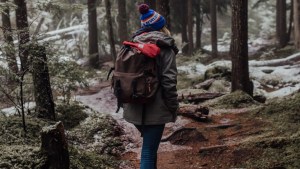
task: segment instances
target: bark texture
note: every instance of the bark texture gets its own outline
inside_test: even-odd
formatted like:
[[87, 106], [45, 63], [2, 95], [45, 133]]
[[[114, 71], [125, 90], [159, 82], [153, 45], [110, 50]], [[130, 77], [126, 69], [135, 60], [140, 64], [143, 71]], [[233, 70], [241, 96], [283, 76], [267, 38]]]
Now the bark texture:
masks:
[[29, 32], [29, 28], [27, 16], [27, 11], [26, 4], [25, 0], [14, 0], [15, 3], [17, 7], [16, 10], [16, 25], [18, 30], [19, 48], [19, 55], [21, 63], [21, 70], [23, 71], [27, 69], [28, 67], [28, 63], [27, 63], [29, 52], [29, 44], [28, 44], [30, 40]]
[[300, 49], [300, 0], [294, 0], [294, 27], [295, 37], [294, 44], [295, 42], [295, 47], [298, 49]]
[[37, 111], [39, 117], [44, 118], [51, 119], [55, 119], [54, 101], [53, 100], [52, 91], [50, 81], [49, 73], [47, 64], [46, 51], [44, 47], [36, 45], [35, 45], [31, 47], [30, 51], [32, 58], [32, 65], [33, 63], [32, 71], [32, 75], [34, 88], [34, 92], [36, 105], [36, 113]]
[[61, 121], [55, 124], [56, 125], [45, 127], [43, 128], [41, 134], [41, 143], [42, 141], [41, 148], [42, 152], [46, 154], [47, 158], [47, 162], [46, 163], [43, 167], [43, 169], [69, 169], [70, 165], [68, 146], [67, 141], [65, 135], [64, 127]]
[[210, 0], [210, 10], [211, 32], [211, 39], [212, 51], [212, 55], [213, 57], [217, 57], [217, 51], [218, 53], [217, 48], [217, 14], [216, 16], [217, 12], [217, 5], [216, 0]]
[[183, 1], [181, 6], [182, 10], [181, 8], [182, 12], [182, 16], [181, 19], [182, 17], [181, 24], [181, 30], [182, 42], [188, 42], [187, 27], [187, 1]]
[[119, 24], [118, 28], [118, 32], [120, 40], [121, 43], [126, 40], [128, 40], [128, 34], [127, 21], [126, 4], [126, 0], [118, 0], [118, 24]]
[[231, 0], [232, 14], [232, 33], [230, 49], [230, 53], [232, 60], [232, 75], [231, 79], [232, 83], [232, 92], [237, 90], [241, 90], [253, 96], [253, 84], [250, 82], [249, 77], [248, 53], [248, 0], [242, 0], [244, 1], [236, 0]]
[[108, 34], [110, 46], [110, 50], [112, 57], [112, 58], [115, 62], [116, 56], [115, 42], [114, 38], [113, 27], [111, 13], [111, 4], [110, 0], [105, 0], [106, 15], [107, 23]]
[[286, 6], [286, 0], [277, 0], [276, 3], [276, 33], [278, 41], [279, 47], [281, 47], [281, 48], [287, 45], [288, 37], [287, 30], [286, 13], [287, 13]]
[[98, 38], [97, 21], [96, 0], [88, 0], [88, 20], [89, 38], [89, 54], [90, 58], [89, 59], [89, 63], [92, 67], [97, 68], [99, 67], [99, 59], [98, 42]]
[[193, 0], [187, 0], [188, 2], [188, 6], [187, 4], [188, 8], [188, 41], [189, 45], [188, 54], [191, 55], [192, 55], [194, 47], [193, 38]]
[[[5, 53], [9, 68], [13, 73], [17, 73], [18, 72], [18, 68], [16, 59], [13, 41], [11, 24], [10, 17], [10, 12], [9, 7], [5, 7], [3, 12], [2, 15], [2, 29], [4, 37], [5, 44], [4, 45], [4, 53]], [[6, 0], [1, 0], [2, 3], [6, 3], [8, 1]]]
[[202, 31], [203, 15], [202, 13], [200, 3], [201, 5], [201, 0], [199, 0], [197, 4], [195, 5], [196, 11], [196, 48], [199, 49], [201, 48], [201, 40], [202, 36], [201, 38]]
[[171, 24], [170, 13], [170, 9], [169, 0], [156, 0], [156, 8], [158, 13], [165, 17], [167, 24], [166, 22], [166, 27], [171, 30]]

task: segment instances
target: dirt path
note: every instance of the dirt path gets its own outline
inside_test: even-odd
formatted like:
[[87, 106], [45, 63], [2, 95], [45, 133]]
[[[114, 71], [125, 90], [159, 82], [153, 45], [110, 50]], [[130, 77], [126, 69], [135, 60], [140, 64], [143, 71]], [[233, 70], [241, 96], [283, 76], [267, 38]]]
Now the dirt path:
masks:
[[[231, 110], [215, 110], [210, 117], [211, 121], [206, 123], [201, 122], [197, 122], [181, 117], [175, 123], [167, 125], [163, 138], [181, 128], [188, 128], [188, 129], [173, 136], [166, 142], [161, 143], [158, 155], [158, 163], [159, 169], [194, 169], [205, 168], [210, 169], [215, 168], [222, 169], [222, 168], [226, 169], [238, 164], [242, 161], [246, 160], [250, 153], [256, 153], [251, 151], [247, 152], [238, 150], [237, 148], [240, 142], [250, 137], [254, 137], [259, 136], [263, 129], [264, 123], [257, 119], [254, 120], [249, 117], [244, 109]], [[115, 118], [124, 129], [127, 140], [125, 153], [121, 156], [124, 162], [120, 168], [127, 169], [139, 168], [141, 141], [140, 135], [133, 125], [126, 122], [122, 117], [122, 111], [117, 114], [115, 113], [116, 107], [116, 101], [111, 91], [110, 87], [104, 87], [99, 92], [95, 92], [91, 95], [77, 96], [76, 99], [84, 104], [97, 111], [103, 113], [108, 114]]]

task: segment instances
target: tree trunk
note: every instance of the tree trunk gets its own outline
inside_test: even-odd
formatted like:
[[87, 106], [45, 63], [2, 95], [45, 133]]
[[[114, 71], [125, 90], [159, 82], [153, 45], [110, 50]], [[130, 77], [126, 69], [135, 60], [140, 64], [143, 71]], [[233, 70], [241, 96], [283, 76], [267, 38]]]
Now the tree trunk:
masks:
[[14, 0], [15, 3], [17, 7], [16, 10], [16, 25], [18, 30], [19, 48], [19, 55], [21, 63], [21, 70], [23, 71], [27, 69], [28, 68], [28, 64], [27, 62], [29, 53], [28, 48], [29, 43], [30, 39], [29, 32], [29, 28], [27, 16], [27, 10], [25, 0]]
[[293, 17], [294, 13], [293, 10], [294, 12], [293, 5], [293, 0], [291, 0], [291, 7], [289, 19], [289, 23], [287, 35], [287, 43], [291, 42], [290, 41], [293, 27]]
[[115, 61], [116, 57], [116, 54], [115, 43], [113, 29], [111, 13], [111, 5], [110, 0], [105, 0], [106, 15], [107, 23], [108, 34], [110, 46], [111, 49], [110, 50], [113, 60]]
[[279, 45], [280, 49], [281, 48], [287, 45], [288, 36], [287, 31], [286, 13], [286, 0], [277, 0], [276, 3], [276, 25], [277, 37]]
[[46, 127], [43, 128], [41, 134], [41, 143], [42, 141], [41, 147], [41, 151], [47, 156], [47, 160], [45, 165], [41, 168], [48, 169], [69, 169], [70, 165], [70, 161], [69, 157], [68, 146], [67, 141], [65, 135], [64, 127], [62, 123], [63, 122], [59, 122], [54, 125]]
[[294, 26], [295, 38], [294, 42], [296, 49], [299, 49], [300, 51], [300, 0], [294, 0]]
[[[10, 12], [9, 7], [5, 7], [5, 8], [2, 14], [2, 24], [3, 28], [2, 29], [4, 37], [5, 44], [4, 49], [4, 53], [5, 53], [9, 68], [12, 72], [16, 74], [18, 72], [18, 68], [16, 59], [13, 41], [11, 24], [10, 19]], [[6, 0], [1, 0], [2, 3], [6, 3], [8, 1]]]
[[231, 0], [232, 14], [232, 33], [230, 49], [230, 54], [232, 58], [232, 75], [231, 79], [232, 83], [232, 92], [237, 90], [241, 90], [253, 96], [253, 85], [250, 81], [249, 76], [248, 53], [248, 0], [242, 0], [244, 1], [236, 0]]
[[88, 0], [87, 5], [88, 3], [88, 20], [89, 38], [89, 64], [94, 68], [98, 68], [99, 66], [99, 59], [98, 42], [97, 17], [97, 13], [96, 0]]
[[156, 0], [144, 0], [144, 3], [148, 4], [150, 8], [151, 9], [156, 10]]
[[165, 16], [166, 22], [166, 27], [171, 30], [171, 24], [170, 15], [170, 11], [169, 0], [156, 0], [156, 4], [157, 12], [163, 16], [164, 18]]
[[118, 31], [121, 44], [123, 41], [128, 40], [127, 22], [127, 20], [126, 5], [126, 1], [124, 0], [118, 0], [118, 24], [119, 22]]
[[188, 42], [187, 27], [187, 1], [183, 1], [182, 4], [181, 9], [182, 7], [182, 14], [181, 12], [182, 18], [181, 25], [181, 29], [182, 43], [184, 42]]
[[192, 55], [193, 50], [194, 46], [193, 39], [193, 0], [188, 0], [188, 41], [189, 45], [188, 52], [189, 55]]
[[212, 51], [212, 55], [213, 57], [217, 57], [218, 50], [217, 49], [217, 18], [216, 13], [217, 15], [216, 6], [217, 8], [216, 0], [210, 0], [210, 8], [211, 30], [211, 39]]
[[197, 49], [201, 49], [201, 39], [202, 29], [203, 15], [201, 9], [201, 5], [200, 7], [201, 0], [199, 0], [197, 5], [195, 5], [196, 11], [196, 47]]
[[31, 47], [30, 53], [32, 58], [32, 63], [33, 67], [32, 70], [32, 74], [34, 89], [34, 93], [36, 105], [36, 111], [38, 114], [38, 116], [42, 118], [53, 119], [55, 120], [55, 115], [54, 104], [51, 87], [49, 73], [47, 63], [46, 52], [45, 48], [41, 46], [36, 45]]

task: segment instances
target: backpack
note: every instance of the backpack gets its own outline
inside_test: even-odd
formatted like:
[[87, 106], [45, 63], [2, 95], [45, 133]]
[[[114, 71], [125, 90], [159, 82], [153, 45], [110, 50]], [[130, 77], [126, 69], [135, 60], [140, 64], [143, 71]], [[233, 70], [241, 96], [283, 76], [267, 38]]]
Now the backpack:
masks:
[[109, 74], [114, 70], [111, 85], [114, 91], [114, 94], [117, 98], [118, 104], [117, 113], [121, 107], [123, 107], [123, 103], [144, 104], [151, 102], [154, 100], [156, 93], [159, 87], [159, 78], [158, 65], [156, 62], [156, 58], [159, 54], [160, 48], [153, 44], [143, 44], [124, 41], [123, 46], [119, 52], [116, 59], [114, 68], [112, 68]]

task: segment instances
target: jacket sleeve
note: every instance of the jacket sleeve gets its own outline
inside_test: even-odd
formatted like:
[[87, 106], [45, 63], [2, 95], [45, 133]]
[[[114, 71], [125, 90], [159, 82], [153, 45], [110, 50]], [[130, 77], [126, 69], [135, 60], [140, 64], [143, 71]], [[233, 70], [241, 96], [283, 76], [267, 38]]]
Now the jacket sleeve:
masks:
[[160, 79], [161, 83], [162, 91], [162, 96], [167, 107], [170, 111], [171, 113], [175, 113], [178, 109], [179, 105], [177, 98], [178, 95], [176, 86], [177, 84], [177, 73], [176, 60], [176, 56], [174, 52], [171, 48], [162, 48], [161, 53], [160, 65], [161, 75]]

